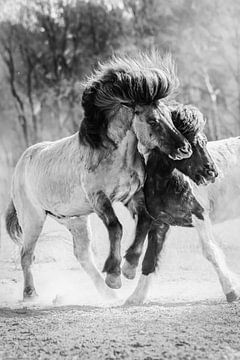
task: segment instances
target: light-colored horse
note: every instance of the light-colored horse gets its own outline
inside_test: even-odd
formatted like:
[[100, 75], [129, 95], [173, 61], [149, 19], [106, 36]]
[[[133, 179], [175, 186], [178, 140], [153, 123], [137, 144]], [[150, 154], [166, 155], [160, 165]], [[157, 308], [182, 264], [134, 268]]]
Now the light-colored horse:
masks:
[[[234, 219], [240, 217], [240, 187], [239, 183], [240, 175], [240, 137], [221, 140], [207, 143], [207, 149], [215, 163], [218, 171], [218, 176], [214, 184], [202, 185], [198, 186], [186, 176], [184, 181], [189, 183], [188, 187], [193, 200], [202, 206], [202, 219], [197, 217], [189, 207], [190, 201], [182, 197], [182, 216], [186, 223], [179, 226], [194, 226], [197, 231], [202, 248], [203, 254], [207, 260], [211, 262], [217, 274], [228, 303], [240, 299], [240, 285], [238, 277], [228, 268], [223, 251], [214, 239], [213, 225], [228, 220]], [[170, 224], [166, 219], [162, 222], [157, 222], [152, 226], [148, 236], [148, 246], [143, 263], [142, 273], [133, 294], [127, 299], [126, 304], [142, 304], [146, 301], [153, 277], [156, 270], [163, 244], [166, 238]], [[170, 209], [169, 215], [175, 221], [175, 211]], [[151, 270], [144, 269], [144, 263], [151, 263]], [[189, 211], [192, 211], [192, 224], [189, 223]], [[190, 164], [192, 160], [190, 158], [183, 161]], [[152, 246], [156, 251], [149, 250]], [[177, 189], [172, 189], [173, 193]], [[185, 210], [188, 206], [188, 212]], [[175, 202], [172, 198], [170, 201]]]
[[168, 58], [162, 60], [156, 52], [149, 56], [143, 55], [136, 58], [114, 58], [109, 62], [100, 66], [87, 83], [82, 98], [84, 117], [78, 133], [54, 142], [43, 142], [32, 146], [25, 151], [16, 165], [12, 185], [12, 200], [7, 211], [6, 220], [7, 229], [11, 237], [17, 242], [22, 241], [21, 261], [24, 277], [24, 298], [30, 298], [36, 295], [31, 269], [34, 249], [46, 218], [48, 214], [65, 225], [73, 235], [74, 252], [83, 267], [90, 276], [100, 292], [109, 295], [101, 275], [93, 263], [87, 235], [82, 234], [82, 222], [80, 217], [95, 212], [101, 219], [107, 228], [110, 242], [110, 252], [104, 267], [107, 285], [112, 288], [121, 287], [120, 268], [121, 259], [120, 246], [122, 234], [122, 227], [112, 207], [112, 201], [121, 201], [126, 205], [136, 191], [143, 185], [145, 176], [144, 165], [137, 148], [139, 142], [147, 148], [158, 147], [174, 159], [182, 159], [191, 155], [191, 147], [184, 137], [174, 128], [169, 108], [160, 100], [173, 92], [177, 83], [173, 65]]

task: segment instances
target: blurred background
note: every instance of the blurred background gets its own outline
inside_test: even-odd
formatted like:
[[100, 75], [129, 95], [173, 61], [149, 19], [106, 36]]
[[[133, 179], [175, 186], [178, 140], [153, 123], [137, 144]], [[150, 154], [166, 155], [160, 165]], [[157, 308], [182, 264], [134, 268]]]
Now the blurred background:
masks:
[[199, 107], [208, 119], [207, 126], [208, 139], [212, 140], [240, 134], [240, 3], [233, 0], [200, 1], [194, 0], [57, 0], [1, 0], [0, 46], [0, 199], [1, 208], [5, 203], [9, 186], [9, 177], [12, 168], [26, 146], [42, 140], [56, 139], [73, 133], [78, 130], [82, 116], [80, 83], [99, 61], [107, 59], [113, 53], [134, 53], [139, 50], [146, 50], [156, 47], [163, 53], [171, 51], [176, 62], [180, 85], [178, 99], [185, 103], [192, 103]]
[[207, 118], [206, 133], [210, 141], [240, 134], [240, 2], [232, 0], [167, 0], [24, 0], [0, 0], [1, 13], [0, 18], [0, 213], [3, 212], [9, 199], [10, 181], [13, 169], [22, 151], [28, 146], [36, 142], [64, 137], [78, 130], [82, 118], [81, 99], [81, 83], [96, 65], [98, 61], [105, 60], [112, 54], [131, 54], [141, 50], [149, 50], [155, 46], [162, 53], [171, 52], [176, 63], [180, 84], [178, 100], [186, 104], [191, 103], [199, 107]]

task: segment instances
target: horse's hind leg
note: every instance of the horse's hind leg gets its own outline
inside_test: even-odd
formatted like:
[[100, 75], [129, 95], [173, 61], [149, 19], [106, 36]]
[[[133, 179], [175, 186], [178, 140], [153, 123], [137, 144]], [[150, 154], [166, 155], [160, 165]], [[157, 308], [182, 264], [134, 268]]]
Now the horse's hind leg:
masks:
[[148, 234], [148, 244], [146, 252], [143, 260], [142, 267], [142, 273], [140, 277], [136, 287], [132, 295], [126, 300], [125, 305], [140, 305], [144, 303], [147, 298], [150, 286], [152, 282], [153, 276], [156, 271], [157, 266], [163, 246], [164, 242], [165, 242], [167, 233], [169, 229], [169, 225], [162, 223], [161, 224], [153, 223], [151, 228]]
[[94, 263], [87, 228], [86, 219], [82, 218], [78, 218], [74, 219], [70, 219], [67, 224], [67, 227], [71, 233], [73, 237], [73, 244], [74, 254], [82, 267], [91, 279], [99, 293], [106, 298], [110, 299], [116, 298], [115, 292], [107, 287], [101, 274], [96, 267]]
[[23, 295], [24, 301], [28, 299], [33, 298], [37, 295], [36, 292], [33, 279], [31, 268], [33, 260], [35, 247], [43, 226], [46, 216], [45, 211], [41, 210], [37, 210], [30, 204], [26, 202], [24, 205], [24, 211], [22, 214], [22, 219], [19, 215], [19, 222], [22, 229], [22, 235], [23, 243], [21, 251], [21, 264], [23, 272], [24, 280], [24, 288]]
[[219, 246], [217, 245], [215, 241], [211, 222], [208, 216], [204, 215], [204, 221], [195, 218], [194, 224], [198, 232], [199, 237], [201, 242], [203, 253], [207, 260], [211, 262], [215, 269], [217, 273], [224, 293], [226, 297], [228, 302], [231, 302], [238, 299], [239, 295], [236, 289], [236, 285], [234, 280], [235, 276], [229, 269], [226, 263], [225, 257], [223, 252]]

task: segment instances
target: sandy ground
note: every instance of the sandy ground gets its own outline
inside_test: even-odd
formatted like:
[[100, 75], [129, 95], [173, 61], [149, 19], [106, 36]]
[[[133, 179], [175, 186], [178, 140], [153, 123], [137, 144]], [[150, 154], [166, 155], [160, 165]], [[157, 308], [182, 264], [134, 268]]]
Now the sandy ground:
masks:
[[216, 359], [240, 359], [239, 337], [240, 333], [239, 324], [240, 318], [238, 305], [228, 305], [218, 302], [203, 302], [191, 303], [156, 305], [151, 304], [143, 307], [121, 308], [102, 308], [74, 306], [32, 310], [25, 309], [11, 310], [7, 308], [3, 308], [0, 313], [1, 320], [0, 327], [1, 338], [0, 353], [1, 359], [110, 359]]
[[[21, 302], [22, 292], [22, 276], [16, 249], [3, 233], [0, 260], [0, 359], [147, 359], [240, 359], [240, 303], [227, 304], [215, 273], [210, 264], [203, 258], [194, 230], [184, 229], [174, 229], [167, 242], [160, 268], [150, 292], [149, 299], [146, 305], [137, 307], [127, 307], [122, 305], [127, 296], [133, 291], [136, 281], [124, 280], [122, 289], [117, 292], [119, 300], [112, 304], [108, 303], [99, 296], [88, 278], [80, 268], [72, 253], [71, 238], [65, 230], [48, 223], [42, 235], [36, 251], [36, 262], [34, 266], [34, 276], [39, 298], [35, 304], [28, 304]], [[240, 243], [239, 238], [240, 220], [215, 226], [218, 241], [226, 254], [229, 267], [240, 277]], [[93, 242], [98, 266], [101, 268], [108, 249], [104, 231], [100, 224], [96, 222], [95, 235]], [[123, 243], [123, 250], [127, 245], [127, 239], [131, 230], [128, 222]], [[59, 306], [52, 304], [55, 299], [60, 299]], [[127, 217], [125, 212], [122, 217]]]

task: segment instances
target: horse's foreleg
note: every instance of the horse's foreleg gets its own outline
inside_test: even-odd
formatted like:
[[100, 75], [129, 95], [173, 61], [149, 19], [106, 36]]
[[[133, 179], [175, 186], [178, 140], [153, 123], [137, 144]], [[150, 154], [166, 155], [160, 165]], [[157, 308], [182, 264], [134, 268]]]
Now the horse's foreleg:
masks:
[[73, 237], [73, 244], [74, 254], [77, 259], [85, 271], [91, 279], [99, 293], [104, 297], [108, 299], [116, 298], [115, 292], [107, 287], [101, 274], [96, 267], [93, 260], [92, 252], [89, 238], [87, 228], [86, 219], [79, 218], [77, 219], [73, 219], [69, 220], [67, 226]]
[[23, 243], [21, 251], [21, 264], [23, 272], [24, 280], [24, 287], [23, 296], [24, 300], [32, 299], [37, 295], [34, 284], [31, 268], [34, 256], [33, 254], [35, 249], [36, 243], [42, 230], [42, 229], [46, 216], [45, 212], [41, 211], [37, 212], [33, 207], [28, 208], [27, 204], [25, 204], [25, 210], [24, 214], [23, 219], [20, 223], [22, 229], [23, 235], [22, 234]]
[[103, 272], [106, 272], [107, 274], [105, 281], [108, 286], [112, 288], [117, 289], [121, 287], [121, 276], [120, 278], [121, 270], [120, 266], [121, 262], [121, 246], [122, 230], [122, 226], [119, 221], [115, 213], [111, 203], [107, 196], [101, 191], [99, 191], [92, 196], [92, 202], [94, 210], [101, 219], [105, 225], [108, 231], [110, 243], [110, 250], [109, 255], [104, 265]]
[[123, 274], [126, 278], [131, 279], [135, 278], [136, 273], [136, 269], [138, 265], [140, 256], [141, 256], [144, 243], [146, 237], [149, 230], [151, 226], [152, 220], [148, 214], [146, 210], [145, 204], [144, 195], [142, 191], [140, 191], [133, 197], [128, 205], [130, 211], [137, 219], [135, 233], [135, 237], [133, 242], [126, 252], [125, 259], [122, 269]]
[[207, 260], [211, 262], [215, 269], [217, 273], [224, 293], [226, 297], [228, 302], [231, 302], [238, 299], [239, 297], [234, 280], [235, 276], [229, 269], [226, 263], [225, 257], [223, 252], [216, 242], [215, 243], [212, 225], [208, 215], [204, 217], [204, 221], [200, 220], [196, 218], [194, 220], [194, 224], [198, 232], [199, 237], [202, 247], [203, 254]]
[[148, 244], [146, 252], [143, 260], [142, 267], [142, 273], [138, 282], [136, 288], [131, 296], [126, 300], [125, 305], [140, 305], [144, 303], [147, 298], [150, 286], [152, 282], [153, 276], [156, 271], [157, 266], [163, 246], [164, 242], [165, 242], [167, 233], [169, 229], [169, 225], [163, 224], [165, 223], [159, 224], [154, 223], [152, 226], [148, 234]]

